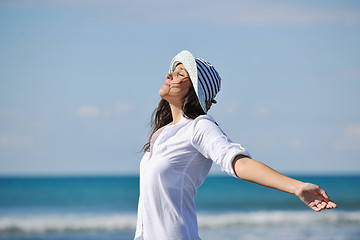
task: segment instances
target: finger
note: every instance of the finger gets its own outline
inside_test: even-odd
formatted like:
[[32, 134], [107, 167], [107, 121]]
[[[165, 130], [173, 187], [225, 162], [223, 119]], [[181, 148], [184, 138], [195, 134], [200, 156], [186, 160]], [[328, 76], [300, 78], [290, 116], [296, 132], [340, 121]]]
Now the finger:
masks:
[[315, 200], [315, 202], [311, 202], [308, 206], [315, 211], [320, 211], [319, 207], [318, 209], [318, 204]]
[[320, 202], [316, 204], [316, 209], [319, 211], [323, 210], [325, 206], [324, 204], [323, 206], [323, 202]]
[[329, 199], [329, 197], [326, 192], [322, 189], [320, 187], [319, 193], [320, 191], [320, 193], [325, 199]]
[[320, 209], [316, 206], [312, 206], [314, 207], [310, 207], [315, 211], [318, 212], [322, 209]]
[[326, 202], [320, 202], [322, 203], [318, 204], [318, 208], [322, 210], [326, 208], [327, 204]]
[[333, 202], [329, 201], [327, 204], [327, 208], [329, 209], [333, 208], [337, 208], [337, 205]]
[[329, 204], [327, 204], [326, 209], [330, 209], [335, 208], [335, 207]]
[[322, 210], [326, 208], [327, 204], [326, 201], [321, 200], [317, 199], [315, 200], [311, 203], [309, 205], [314, 211], [318, 211], [317, 212]]

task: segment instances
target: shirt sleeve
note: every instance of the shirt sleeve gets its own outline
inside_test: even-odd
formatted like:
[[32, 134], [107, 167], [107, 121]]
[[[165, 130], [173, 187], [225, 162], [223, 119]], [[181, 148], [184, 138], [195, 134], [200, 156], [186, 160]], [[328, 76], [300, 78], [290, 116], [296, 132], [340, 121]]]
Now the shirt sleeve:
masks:
[[233, 168], [232, 163], [234, 159], [238, 155], [242, 155], [246, 156], [251, 157], [247, 150], [238, 143], [233, 143], [220, 128], [219, 128], [211, 117], [207, 115], [203, 115], [196, 118], [193, 123], [192, 135], [191, 142], [194, 147], [205, 157], [212, 160], [214, 162], [220, 167], [222, 171], [229, 175], [237, 178]]

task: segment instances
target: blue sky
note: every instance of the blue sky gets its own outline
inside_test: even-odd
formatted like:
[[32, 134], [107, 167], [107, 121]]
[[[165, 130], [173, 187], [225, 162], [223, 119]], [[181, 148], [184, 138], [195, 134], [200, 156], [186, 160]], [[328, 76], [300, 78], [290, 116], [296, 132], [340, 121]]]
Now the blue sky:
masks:
[[[138, 153], [148, 137], [150, 116], [159, 101], [158, 90], [163, 84], [171, 60], [180, 50], [187, 49], [197, 57], [205, 58], [216, 67], [222, 78], [222, 89], [216, 98], [218, 102], [209, 112], [232, 140], [245, 146], [254, 158], [286, 173], [360, 173], [360, 3], [356, 1], [237, 1], [233, 0], [215, 1], [157, 1], [43, 0], [14, 1], [2, 0], [0, 7], [0, 175], [17, 174], [137, 174], [142, 153]], [[220, 172], [215, 166], [213, 172]]]

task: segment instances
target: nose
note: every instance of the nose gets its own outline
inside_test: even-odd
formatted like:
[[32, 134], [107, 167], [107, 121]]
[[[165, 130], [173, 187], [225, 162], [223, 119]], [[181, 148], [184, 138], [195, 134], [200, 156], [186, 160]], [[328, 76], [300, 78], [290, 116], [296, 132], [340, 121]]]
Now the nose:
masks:
[[166, 74], [166, 79], [171, 80], [173, 79], [173, 77], [171, 73], [167, 73], [169, 74]]

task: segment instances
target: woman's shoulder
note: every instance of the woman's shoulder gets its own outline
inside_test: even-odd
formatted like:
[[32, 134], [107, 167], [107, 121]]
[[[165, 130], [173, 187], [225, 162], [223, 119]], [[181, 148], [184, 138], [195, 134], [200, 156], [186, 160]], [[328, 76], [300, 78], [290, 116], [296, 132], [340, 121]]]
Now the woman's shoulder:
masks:
[[217, 127], [217, 124], [213, 118], [209, 115], [201, 115], [197, 117], [192, 121], [193, 128], [201, 128], [206, 129], [210, 127]]
[[194, 119], [192, 122], [191, 132], [192, 142], [196, 142], [207, 141], [211, 138], [216, 138], [225, 134], [220, 128], [213, 118], [211, 116], [207, 115], [201, 115]]
[[193, 120], [195, 121], [208, 121], [215, 122], [215, 121], [210, 115], [204, 114], [205, 115], [200, 115]]
[[196, 121], [202, 122], [203, 121], [207, 122], [211, 122], [217, 125], [216, 121], [215, 120], [212, 116], [208, 115], [202, 115], [198, 116], [195, 120]]

